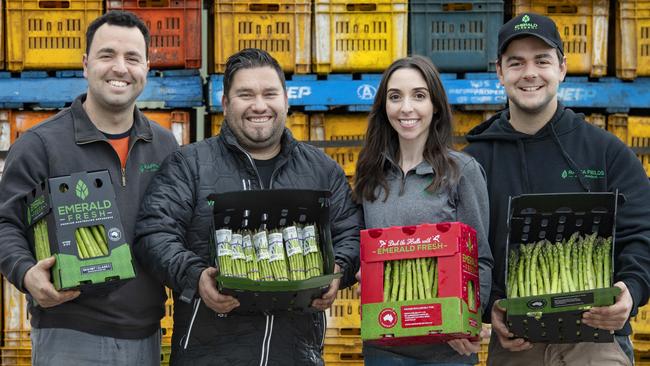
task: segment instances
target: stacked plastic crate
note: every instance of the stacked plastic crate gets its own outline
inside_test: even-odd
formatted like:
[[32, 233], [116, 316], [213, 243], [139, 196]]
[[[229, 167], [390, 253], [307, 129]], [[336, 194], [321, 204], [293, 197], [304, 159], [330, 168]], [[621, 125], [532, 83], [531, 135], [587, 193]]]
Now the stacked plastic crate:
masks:
[[1, 365], [14, 365], [27, 366], [31, 365], [31, 344], [30, 335], [31, 329], [27, 307], [26, 296], [18, 290], [3, 277], [2, 283], [2, 297], [4, 317], [3, 322], [3, 346], [0, 350]]
[[615, 56], [616, 62], [616, 76], [622, 79], [631, 80], [638, 77], [650, 76], [650, 1], [636, 0], [618, 0], [616, 3]]
[[639, 308], [637, 315], [630, 320], [633, 329], [632, 340], [635, 356], [635, 365], [640, 366], [650, 366], [650, 304]]
[[564, 51], [567, 60], [568, 74], [587, 74], [593, 77], [605, 76], [607, 72], [607, 49], [609, 4], [609, 0], [580, 0], [570, 3], [559, 0], [513, 0], [513, 11], [515, 15], [525, 12], [534, 12], [548, 16], [554, 20], [563, 39]]
[[608, 116], [607, 129], [622, 140], [629, 147], [636, 150], [636, 154], [646, 171], [646, 173], [650, 176], [650, 144], [650, 117], [636, 116], [629, 116], [626, 114], [613, 114]]
[[360, 336], [360, 299], [356, 292], [357, 284], [353, 287], [339, 291], [336, 299], [330, 308], [326, 312], [326, 318], [327, 324], [326, 333], [326, 337], [324, 341], [324, 352], [323, 357], [327, 366], [338, 366], [363, 365], [362, 346], [362, 342]]

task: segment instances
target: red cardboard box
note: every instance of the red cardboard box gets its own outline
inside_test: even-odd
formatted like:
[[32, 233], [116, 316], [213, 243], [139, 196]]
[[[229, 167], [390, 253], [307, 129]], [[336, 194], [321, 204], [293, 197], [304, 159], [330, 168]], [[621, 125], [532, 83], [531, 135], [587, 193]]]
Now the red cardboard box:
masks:
[[[438, 343], [457, 338], [477, 339], [481, 328], [478, 264], [478, 253], [476, 233], [472, 227], [462, 223], [455, 222], [365, 230], [361, 231], [361, 269], [362, 339], [376, 344], [387, 345]], [[385, 262], [394, 260], [424, 258], [435, 257], [437, 261], [437, 297], [416, 300], [384, 301], [384, 278]], [[471, 296], [476, 300], [468, 302], [468, 288], [473, 289]]]

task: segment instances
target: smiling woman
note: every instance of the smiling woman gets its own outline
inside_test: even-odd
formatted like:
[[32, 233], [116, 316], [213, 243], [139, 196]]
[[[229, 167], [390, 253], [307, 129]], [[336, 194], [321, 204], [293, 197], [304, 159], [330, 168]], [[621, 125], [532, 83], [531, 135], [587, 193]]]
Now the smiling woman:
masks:
[[[492, 259], [487, 239], [488, 213], [488, 200], [484, 172], [474, 159], [452, 149], [452, 122], [450, 108], [438, 73], [431, 61], [423, 57], [416, 56], [395, 61], [383, 74], [369, 118], [365, 145], [360, 153], [356, 171], [354, 197], [363, 207], [366, 229], [444, 222], [463, 222], [476, 229], [479, 248], [479, 269], [482, 303], [486, 303], [490, 288]], [[409, 345], [388, 348], [369, 344], [364, 345], [364, 363], [371, 366], [396, 365], [431, 365], [443, 363], [447, 365], [472, 365], [479, 361], [475, 354], [480, 348], [480, 343], [457, 339], [441, 345]]]

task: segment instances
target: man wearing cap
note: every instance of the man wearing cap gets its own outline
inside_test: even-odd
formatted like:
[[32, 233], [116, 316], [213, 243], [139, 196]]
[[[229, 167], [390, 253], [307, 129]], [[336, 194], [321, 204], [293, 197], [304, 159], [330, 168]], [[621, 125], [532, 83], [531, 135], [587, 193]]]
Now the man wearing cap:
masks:
[[[519, 15], [502, 26], [498, 35], [497, 75], [508, 97], [508, 107], [472, 130], [466, 137], [470, 144], [465, 150], [481, 163], [487, 175], [491, 214], [489, 239], [495, 260], [492, 291], [490, 300], [492, 331], [488, 356], [488, 365], [508, 366], [513, 365], [633, 365], [633, 352], [629, 337], [631, 330], [628, 320], [648, 301], [650, 282], [650, 185], [642, 165], [631, 150], [615, 136], [584, 121], [584, 116], [562, 106], [558, 99], [558, 87], [565, 77], [567, 68], [562, 41], [555, 24], [550, 18], [531, 13]], [[612, 192], [616, 190], [625, 195], [626, 203], [618, 208], [614, 257], [614, 285], [622, 289], [613, 306], [590, 309], [583, 314], [583, 322], [592, 327], [614, 331], [616, 342], [609, 343], [547, 344], [538, 343], [532, 344], [522, 339], [513, 339], [505, 323], [505, 312], [496, 301], [505, 298], [506, 242], [509, 197], [529, 193], [592, 192]]]

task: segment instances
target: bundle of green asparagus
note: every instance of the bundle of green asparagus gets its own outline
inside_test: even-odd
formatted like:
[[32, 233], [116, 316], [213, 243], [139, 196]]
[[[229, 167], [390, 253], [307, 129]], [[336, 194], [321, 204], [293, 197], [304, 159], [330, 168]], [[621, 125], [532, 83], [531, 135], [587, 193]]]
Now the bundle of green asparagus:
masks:
[[229, 229], [220, 229], [215, 231], [217, 262], [221, 274], [230, 277], [244, 277], [258, 281], [274, 281], [303, 280], [323, 274], [323, 261], [318, 243], [316, 225], [307, 225], [303, 227], [296, 225], [274, 230], [270, 234], [265, 230], [261, 230], [253, 234], [246, 230], [239, 233], [234, 233]]
[[418, 258], [416, 259], [407, 259], [387, 261], [384, 262], [384, 301], [404, 301], [434, 298], [437, 296], [438, 284], [438, 271], [436, 258]]
[[308, 278], [321, 275], [323, 274], [323, 260], [319, 248], [317, 231], [315, 225], [305, 225], [300, 231], [303, 244], [303, 251], [305, 262], [306, 277]]
[[543, 240], [536, 243], [524, 244], [510, 251], [508, 259], [507, 296], [510, 298], [589, 290], [597, 288], [609, 287], [611, 283], [612, 264], [611, 260], [612, 238], [600, 238], [596, 233], [581, 237], [579, 233], [574, 233], [568, 240], [560, 242], [554, 244], [547, 240]]
[[269, 260], [270, 256], [266, 230], [262, 230], [253, 235], [253, 243], [255, 250], [257, 260], [257, 264], [259, 268], [260, 272], [260, 276], [262, 281], [273, 281], [274, 279]]
[[75, 239], [77, 243], [78, 252], [81, 259], [88, 259], [108, 255], [109, 252], [105, 232], [103, 225], [95, 225], [97, 226], [85, 227], [80, 227], [75, 230]]
[[234, 276], [234, 271], [232, 261], [232, 252], [231, 245], [232, 231], [229, 229], [220, 229], [215, 231], [215, 242], [217, 249], [217, 263], [219, 267], [222, 274], [229, 276]]
[[[108, 255], [109, 252], [105, 230], [102, 224], [88, 227], [80, 227], [75, 230], [75, 240], [77, 244], [77, 252], [80, 259], [89, 259]], [[47, 224], [46, 220], [41, 220], [34, 225], [34, 242], [36, 259], [40, 260], [51, 256], [49, 237], [47, 229]]]
[[47, 224], [46, 220], [39, 220], [34, 226], [34, 237], [35, 251], [36, 259], [39, 260], [50, 257], [51, 255], [48, 232], [47, 228]]
[[298, 234], [298, 230], [296, 226], [290, 226], [282, 229], [282, 235], [286, 249], [286, 255], [288, 259], [289, 270], [290, 280], [301, 280], [305, 279], [305, 264], [303, 256], [303, 246]]
[[242, 237], [243, 250], [244, 252], [246, 269], [247, 277], [253, 280], [261, 280], [259, 268], [255, 250], [253, 246], [252, 237], [249, 231], [245, 231]]

